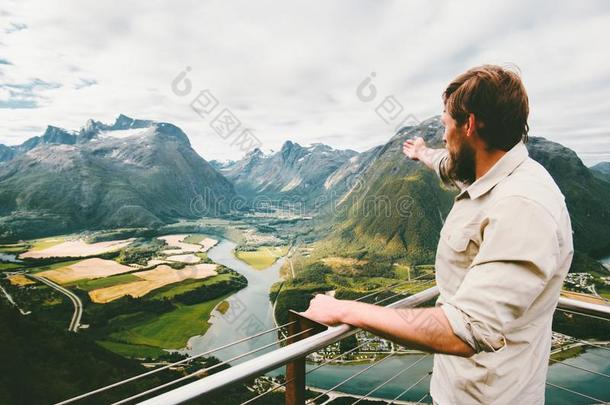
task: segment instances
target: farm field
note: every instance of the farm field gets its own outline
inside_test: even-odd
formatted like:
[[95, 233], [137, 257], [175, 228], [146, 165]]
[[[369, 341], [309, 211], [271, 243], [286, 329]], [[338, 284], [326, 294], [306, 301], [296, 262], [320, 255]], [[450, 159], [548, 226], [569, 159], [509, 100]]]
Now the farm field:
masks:
[[167, 349], [180, 349], [185, 347], [189, 338], [192, 336], [205, 334], [210, 325], [208, 321], [211, 313], [216, 306], [227, 297], [223, 296], [216, 299], [193, 305], [181, 305], [175, 310], [168, 313], [162, 314], [156, 318], [137, 326], [113, 334], [109, 337], [114, 341], [133, 345], [162, 348]]
[[202, 260], [197, 255], [193, 254], [182, 254], [180, 255], [174, 255], [166, 257], [166, 260], [171, 261], [185, 263], [191, 264], [200, 262]]
[[66, 287], [75, 287], [84, 291], [89, 291], [121, 284], [142, 280], [142, 279], [130, 273], [125, 274], [120, 274], [112, 276], [102, 278], [92, 279], [82, 279], [63, 285]]
[[64, 284], [83, 279], [95, 279], [133, 271], [132, 267], [123, 265], [111, 260], [96, 258], [91, 258], [60, 267], [55, 269], [40, 272], [37, 274], [60, 284]]
[[89, 295], [92, 301], [96, 303], [105, 303], [113, 301], [124, 296], [129, 295], [135, 298], [141, 297], [156, 289], [169, 284], [175, 283], [189, 279], [201, 279], [217, 275], [216, 269], [218, 265], [212, 264], [200, 264], [196, 265], [191, 265], [179, 270], [174, 269], [166, 265], [161, 265], [152, 270], [133, 273], [140, 280], [89, 291]]
[[21, 274], [16, 274], [18, 275], [13, 275], [9, 277], [8, 276], [9, 281], [12, 285], [23, 286], [29, 285], [31, 284], [35, 284], [35, 282], [27, 278], [25, 275]]
[[287, 254], [288, 250], [288, 246], [276, 247], [271, 247], [263, 246], [254, 251], [237, 251], [235, 255], [239, 259], [259, 270], [264, 269], [272, 265], [281, 257]]
[[157, 238], [164, 241], [165, 241], [169, 248], [161, 252], [166, 255], [179, 255], [198, 252], [205, 252], [215, 245], [218, 241], [214, 239], [198, 235], [180, 234], [174, 235], [166, 235]]
[[119, 250], [131, 244], [134, 240], [133, 238], [122, 240], [99, 242], [90, 244], [81, 239], [65, 241], [56, 238], [33, 244], [33, 248], [19, 255], [20, 259], [28, 258], [33, 259], [41, 259], [55, 257], [81, 257], [92, 256], [114, 251]]

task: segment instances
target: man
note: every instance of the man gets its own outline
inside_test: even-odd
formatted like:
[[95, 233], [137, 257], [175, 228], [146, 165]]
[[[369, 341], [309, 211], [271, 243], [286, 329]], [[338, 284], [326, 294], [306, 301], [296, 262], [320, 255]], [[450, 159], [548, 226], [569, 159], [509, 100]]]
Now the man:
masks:
[[561, 287], [571, 263], [573, 252], [571, 224], [562, 193], [546, 170], [529, 157], [524, 143], [527, 139], [528, 99], [519, 75], [497, 66], [485, 65], [468, 70], [450, 83], [443, 94], [444, 110], [442, 118], [445, 128], [443, 139], [447, 149], [437, 150], [427, 148], [422, 138], [410, 139], [403, 144], [404, 154], [436, 171], [444, 183], [458, 185], [460, 191], [441, 231], [436, 256], [436, 283], [441, 293], [434, 308], [392, 309], [357, 302], [338, 300], [326, 295], [316, 295], [304, 315], [320, 322], [331, 325], [346, 323], [398, 342], [435, 353], [430, 392], [435, 404], [543, 404], [551, 341], [551, 324]]

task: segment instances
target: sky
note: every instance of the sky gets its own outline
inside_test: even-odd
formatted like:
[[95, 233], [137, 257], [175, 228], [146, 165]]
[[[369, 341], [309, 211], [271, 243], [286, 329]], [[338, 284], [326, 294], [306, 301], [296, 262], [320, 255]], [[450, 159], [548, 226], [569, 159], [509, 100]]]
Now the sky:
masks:
[[[110, 123], [121, 113], [136, 118], [170, 122], [184, 129], [196, 150], [206, 159], [238, 159], [245, 153], [236, 140], [244, 130], [258, 139], [263, 150], [278, 150], [288, 138], [303, 145], [320, 142], [339, 148], [363, 151], [389, 140], [400, 122], [413, 123], [441, 113], [441, 93], [452, 78], [471, 67], [487, 63], [518, 67], [530, 97], [530, 135], [543, 136], [574, 149], [587, 165], [610, 160], [610, 2], [600, 1], [363, 1], [351, 0], [327, 2], [295, 1], [143, 1], [105, 2], [85, 0], [3, 0], [0, 6], [0, 144], [15, 145], [43, 132], [48, 124], [78, 131], [89, 118]], [[215, 117], [226, 117], [227, 111], [241, 124], [231, 133], [213, 130]], [[190, 86], [177, 76], [184, 72]]]

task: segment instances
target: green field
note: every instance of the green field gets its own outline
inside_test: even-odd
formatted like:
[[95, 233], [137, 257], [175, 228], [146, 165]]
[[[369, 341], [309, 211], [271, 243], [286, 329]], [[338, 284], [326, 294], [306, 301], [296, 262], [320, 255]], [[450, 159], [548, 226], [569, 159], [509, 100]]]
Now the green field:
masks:
[[[579, 356], [580, 354], [584, 352], [584, 348], [582, 346], [579, 346], [561, 351], [552, 355], [551, 354], [551, 359], [555, 360], [556, 361], [562, 361], [570, 358]], [[549, 362], [550, 365], [554, 364], [553, 362]]]
[[601, 296], [607, 299], [610, 299], [610, 286], [599, 283], [597, 283], [596, 286], [596, 290], [600, 296]]
[[55, 236], [51, 237], [33, 240], [30, 242], [32, 245], [30, 249], [32, 251], [36, 251], [43, 250], [50, 247], [57, 245], [66, 241], [66, 236]]
[[23, 265], [19, 263], [1, 262], [0, 263], [0, 271], [3, 271], [15, 269], [21, 267], [23, 267]]
[[212, 238], [208, 235], [202, 234], [191, 234], [183, 240], [184, 243], [197, 244], [198, 244], [203, 240], [206, 238]]
[[0, 253], [13, 254], [19, 254], [24, 252], [27, 251], [28, 247], [27, 245], [17, 244], [13, 244], [15, 245], [0, 245]]
[[110, 341], [99, 340], [95, 342], [105, 348], [109, 350], [125, 357], [134, 358], [149, 358], [153, 359], [167, 353], [163, 350], [155, 347], [122, 343]]
[[269, 247], [263, 246], [254, 251], [238, 251], [235, 253], [236, 257], [253, 267], [259, 270], [264, 269], [272, 265], [281, 257], [286, 255], [289, 249], [287, 246], [277, 247]]
[[33, 267], [31, 270], [32, 273], [36, 273], [49, 270], [52, 270], [68, 266], [77, 262], [82, 261], [82, 259], [78, 259], [76, 260], [63, 261], [61, 262], [55, 263], [38, 267]]
[[394, 268], [394, 270], [396, 274], [399, 279], [407, 279], [410, 277], [411, 273], [411, 266], [407, 264], [396, 264]]
[[186, 280], [182, 282], [165, 286], [155, 290], [149, 297], [149, 299], [170, 299], [177, 295], [200, 288], [200, 287], [212, 285], [225, 280], [230, 280], [233, 276], [228, 273], [222, 274], [201, 280]]
[[192, 336], [204, 334], [210, 326], [208, 322], [211, 313], [218, 303], [222, 302], [229, 295], [199, 304], [193, 305], [178, 305], [176, 309], [170, 312], [162, 314], [155, 318], [142, 323], [130, 329], [114, 333], [110, 337], [112, 340], [133, 345], [154, 347], [166, 349], [179, 349], [185, 347], [188, 340]]
[[95, 279], [87, 279], [77, 280], [71, 283], [63, 285], [66, 287], [75, 287], [85, 291], [90, 291], [101, 288], [109, 287], [121, 284], [137, 281], [141, 281], [142, 279], [133, 274], [121, 274], [119, 275]]

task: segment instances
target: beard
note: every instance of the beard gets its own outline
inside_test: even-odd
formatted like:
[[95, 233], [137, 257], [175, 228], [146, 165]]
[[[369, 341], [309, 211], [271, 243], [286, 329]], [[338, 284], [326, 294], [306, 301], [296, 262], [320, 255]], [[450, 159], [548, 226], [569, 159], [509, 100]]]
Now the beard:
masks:
[[458, 181], [468, 185], [472, 184], [476, 178], [475, 157], [476, 153], [475, 149], [463, 139], [459, 139], [458, 149], [455, 151], [449, 151], [448, 167], [447, 169], [449, 177], [455, 181]]

